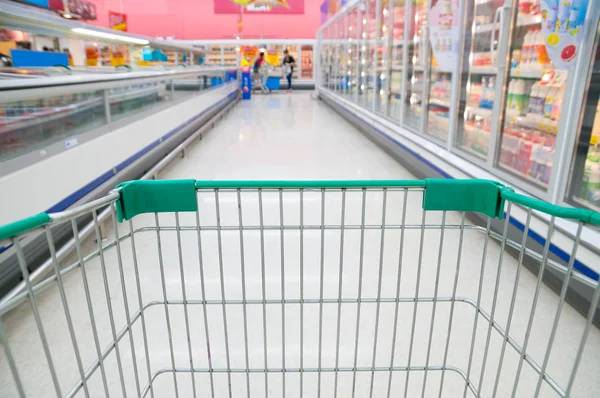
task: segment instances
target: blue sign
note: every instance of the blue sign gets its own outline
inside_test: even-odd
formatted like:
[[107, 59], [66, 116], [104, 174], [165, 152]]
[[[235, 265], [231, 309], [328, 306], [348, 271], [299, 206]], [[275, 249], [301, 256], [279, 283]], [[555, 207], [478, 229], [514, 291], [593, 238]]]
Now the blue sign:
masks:
[[242, 70], [242, 79], [241, 83], [242, 95], [242, 99], [245, 100], [250, 100], [251, 98], [252, 82], [250, 72], [250, 68], [245, 66]]
[[41, 7], [45, 8], [49, 8], [49, 1], [47, 0], [22, 0], [23, 2], [35, 5]]
[[69, 66], [69, 62], [67, 53], [33, 51], [27, 50], [11, 49], [11, 56], [14, 67], [41, 67], [64, 66]]

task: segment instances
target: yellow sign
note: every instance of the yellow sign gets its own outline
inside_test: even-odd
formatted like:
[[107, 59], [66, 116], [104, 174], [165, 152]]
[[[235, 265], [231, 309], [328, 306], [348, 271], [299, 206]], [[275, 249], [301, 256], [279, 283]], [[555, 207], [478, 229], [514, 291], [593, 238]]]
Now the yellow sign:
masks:
[[279, 55], [277, 51], [275, 50], [268, 50], [266, 54], [265, 60], [270, 64], [273, 65], [278, 65], [279, 63]]

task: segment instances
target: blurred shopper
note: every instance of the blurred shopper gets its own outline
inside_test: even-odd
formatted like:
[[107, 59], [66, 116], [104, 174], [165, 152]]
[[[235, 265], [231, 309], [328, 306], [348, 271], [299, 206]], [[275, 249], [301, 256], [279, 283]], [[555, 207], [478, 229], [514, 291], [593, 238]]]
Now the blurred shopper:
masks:
[[288, 84], [288, 92], [292, 92], [292, 80], [293, 72], [295, 65], [295, 60], [290, 54], [289, 56], [289, 51], [286, 49], [284, 52], [284, 58], [282, 64], [282, 65], [285, 77], [286, 76]]
[[266, 88], [266, 81], [268, 77], [268, 66], [264, 56], [264, 50], [261, 50], [259, 56], [255, 62], [253, 68], [255, 86], [259, 87], [263, 93], [270, 93], [270, 89]]
[[253, 70], [254, 80], [255, 82], [259, 80], [260, 74], [260, 70], [261, 66], [265, 60], [264, 57], [264, 51], [260, 50], [259, 56], [255, 61], [253, 66]]

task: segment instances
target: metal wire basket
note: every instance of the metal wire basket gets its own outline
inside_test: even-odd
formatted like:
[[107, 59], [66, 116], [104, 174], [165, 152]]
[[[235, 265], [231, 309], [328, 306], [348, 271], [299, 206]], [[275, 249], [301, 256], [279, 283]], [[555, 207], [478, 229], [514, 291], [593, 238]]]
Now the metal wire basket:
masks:
[[[600, 293], [598, 275], [578, 259], [595, 258], [579, 243], [583, 234], [595, 234], [600, 215], [586, 210], [562, 208], [516, 194], [502, 185], [488, 181], [403, 181], [247, 182], [182, 180], [178, 181], [136, 181], [123, 184], [105, 198], [64, 213], [37, 216], [0, 228], [0, 240], [8, 241], [17, 253], [25, 289], [0, 303], [0, 384], [3, 397], [19, 396], [284, 397], [433, 397], [485, 397], [599, 396], [600, 333], [593, 325]], [[45, 233], [52, 261], [49, 277], [33, 285], [20, 241], [26, 235]], [[76, 251], [70, 261], [57, 262], [51, 229], [70, 222]], [[575, 288], [590, 292], [583, 316], [566, 302]], [[81, 240], [77, 219], [84, 215], [91, 216], [94, 239]], [[563, 218], [574, 228], [571, 238], [565, 228]], [[108, 223], [98, 220], [108, 212]]]

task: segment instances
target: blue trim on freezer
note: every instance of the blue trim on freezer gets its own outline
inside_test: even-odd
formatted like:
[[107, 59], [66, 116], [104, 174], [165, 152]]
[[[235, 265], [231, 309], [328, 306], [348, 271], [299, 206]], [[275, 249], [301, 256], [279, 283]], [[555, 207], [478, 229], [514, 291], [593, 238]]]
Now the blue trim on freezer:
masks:
[[[104, 173], [51, 207], [45, 213], [54, 213], [62, 211], [68, 208], [91, 192], [119, 172], [123, 170], [137, 160], [159, 145], [164, 141], [170, 138], [192, 123], [199, 119], [212, 110], [225, 102], [233, 99], [238, 95], [237, 91], [227, 94], [227, 97], [214, 104], [209, 107], [154, 141], [122, 162], [118, 164], [110, 170]], [[12, 244], [0, 248], [0, 254], [13, 245]]]
[[[423, 163], [447, 179], [453, 179], [455, 178], [419, 154], [398, 141], [373, 125], [366, 120], [358, 116], [336, 103], [333, 103], [335, 107], [365, 123], [382, 136], [409, 153]], [[598, 281], [600, 277], [598, 273], [580, 261], [575, 259], [573, 267], [579, 272], [592, 279]], [[549, 247], [549, 251], [567, 263], [570, 261], [570, 255], [566, 252], [554, 244], [550, 243]], [[529, 228], [528, 236], [542, 246], [546, 245], [546, 239], [534, 231]], [[508, 222], [524, 233], [524, 224], [513, 217], [510, 217]], [[506, 217], [506, 213], [503, 215]]]

